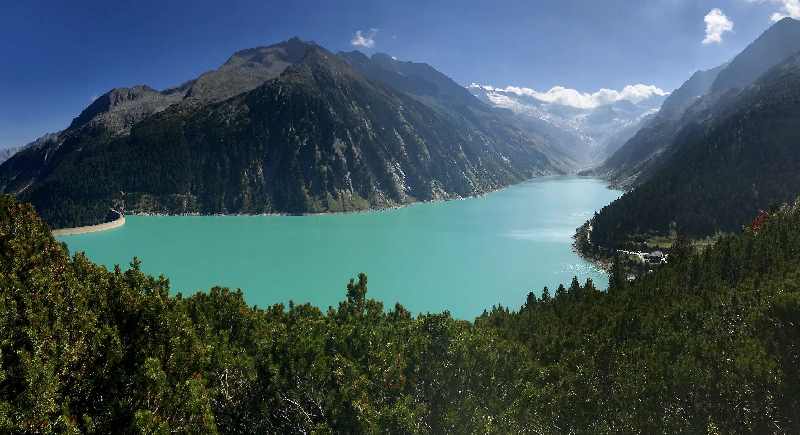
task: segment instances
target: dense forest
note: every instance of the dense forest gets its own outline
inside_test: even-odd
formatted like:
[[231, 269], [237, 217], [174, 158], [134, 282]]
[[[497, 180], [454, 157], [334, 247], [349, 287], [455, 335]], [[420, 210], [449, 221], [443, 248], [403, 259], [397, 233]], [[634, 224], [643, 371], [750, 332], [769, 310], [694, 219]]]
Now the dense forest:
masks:
[[614, 267], [608, 291], [598, 290], [591, 281], [530, 294], [520, 309], [494, 307], [472, 322], [454, 319], [448, 313], [412, 315], [399, 304], [389, 308], [367, 297], [367, 276], [349, 282], [340, 305], [323, 310], [307, 305], [248, 306], [241, 291], [217, 288], [188, 297], [173, 292], [167, 278], [144, 275], [136, 258], [126, 270], [95, 265], [80, 253], [71, 256], [30, 206], [7, 196], [0, 198], [0, 432], [263, 433], [608, 433], [631, 432], [658, 433], [797, 433], [800, 426], [800, 203], [782, 207], [756, 228], [724, 238], [701, 254], [684, 244], [675, 247], [668, 265], [629, 283]]

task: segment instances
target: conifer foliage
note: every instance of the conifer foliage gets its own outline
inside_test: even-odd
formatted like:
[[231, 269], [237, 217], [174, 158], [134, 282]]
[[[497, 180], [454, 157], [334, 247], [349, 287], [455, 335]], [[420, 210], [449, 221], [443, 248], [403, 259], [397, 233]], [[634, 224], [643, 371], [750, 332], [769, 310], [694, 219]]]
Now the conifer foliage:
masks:
[[248, 307], [241, 292], [217, 287], [188, 297], [172, 292], [167, 278], [144, 275], [136, 258], [126, 270], [95, 265], [82, 254], [70, 255], [28, 205], [0, 197], [0, 433], [94, 432], [169, 433], [609, 433], [719, 432], [792, 433], [800, 431], [800, 363], [800, 205], [785, 206], [764, 219], [758, 230], [727, 237], [699, 254], [687, 247], [667, 265], [632, 282], [616, 276], [609, 291], [601, 291], [590, 281], [543, 291], [541, 298], [530, 292], [519, 311], [496, 306], [472, 322], [453, 319], [448, 313], [412, 315], [399, 304], [390, 309], [368, 297], [366, 274], [349, 282], [341, 304], [323, 311], [310, 305]]

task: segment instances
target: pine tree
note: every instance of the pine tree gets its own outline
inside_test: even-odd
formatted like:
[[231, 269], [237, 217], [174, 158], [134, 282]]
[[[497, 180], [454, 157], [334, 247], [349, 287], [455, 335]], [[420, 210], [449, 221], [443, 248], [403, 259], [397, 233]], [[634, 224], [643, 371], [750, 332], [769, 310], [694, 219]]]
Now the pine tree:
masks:
[[529, 292], [527, 296], [526, 301], [524, 308], [527, 309], [535, 307], [537, 300], [536, 296], [533, 292]]
[[627, 281], [624, 268], [622, 264], [622, 259], [621, 255], [617, 254], [614, 259], [611, 266], [609, 273], [609, 279], [608, 292], [612, 293], [619, 290], [619, 291], [623, 290]]

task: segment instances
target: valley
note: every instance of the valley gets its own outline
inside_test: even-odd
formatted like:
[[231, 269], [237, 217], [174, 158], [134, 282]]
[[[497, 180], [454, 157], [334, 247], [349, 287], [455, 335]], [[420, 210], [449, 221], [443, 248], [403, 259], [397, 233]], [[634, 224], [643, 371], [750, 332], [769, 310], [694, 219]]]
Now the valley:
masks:
[[0, 373], [0, 433], [447, 434], [800, 433], [800, 8], [797, 1], [720, 1], [710, 9], [695, 2], [428, 2], [358, 3], [242, 1], [105, 3], [89, 0], [75, 4], [15, 2], [0, 6], [0, 27], [9, 64], [0, 69]]
[[[590, 277], [601, 289], [607, 285], [605, 273], [578, 257], [571, 248], [573, 229], [620, 193], [605, 188], [603, 181], [571, 177], [544, 177], [476, 198], [412, 205], [397, 209], [358, 213], [297, 216], [127, 216], [125, 226], [108, 232], [57, 237], [74, 252], [83, 251], [93, 260], [108, 267], [128, 263], [133, 255], [142, 259], [142, 271], [169, 276], [174, 289], [188, 295], [200, 289], [220, 286], [243, 289], [248, 303], [265, 307], [280, 302], [310, 303], [322, 308], [338, 303], [340, 292], [331, 290], [329, 283], [341, 281], [343, 271], [370, 270], [373, 288], [372, 295], [388, 307], [399, 301], [413, 313], [448, 311], [456, 318], [471, 319], [493, 304], [518, 305], [529, 290], [539, 295], [544, 286], [554, 288], [578, 275], [582, 282]], [[415, 286], [407, 285], [410, 276], [415, 277]]]
[[[695, 73], [673, 93], [641, 84], [586, 93], [558, 86], [544, 92], [518, 86], [460, 85], [427, 63], [402, 61], [384, 53], [334, 52], [296, 37], [276, 44], [237, 51], [223, 65], [176, 86], [160, 91], [145, 85], [114, 89], [97, 98], [65, 128], [10, 152], [0, 168], [0, 191], [30, 202], [59, 236], [78, 230], [116, 228], [114, 208], [133, 216], [305, 215], [391, 209], [412, 204], [478, 197], [534, 179], [569, 174], [600, 178], [613, 187], [627, 190], [620, 198], [603, 194], [585, 212], [594, 213], [584, 222], [574, 222], [576, 251], [602, 268], [609, 269], [617, 252], [667, 253], [683, 237], [702, 250], [724, 234], [734, 234], [760, 213], [792, 200], [798, 192], [797, 115], [800, 69], [800, 23], [790, 18], [779, 20], [728, 63]], [[570, 214], [569, 204], [549, 203], [543, 206]], [[81, 237], [69, 241], [90, 253], [102, 247], [81, 244]], [[100, 256], [96, 257], [110, 266], [125, 259]], [[200, 288], [217, 283], [204, 281], [185, 284]], [[322, 240], [301, 241], [306, 250]], [[527, 216], [536, 223], [539, 213], [532, 209]], [[132, 248], [131, 242], [120, 242], [123, 249]]]

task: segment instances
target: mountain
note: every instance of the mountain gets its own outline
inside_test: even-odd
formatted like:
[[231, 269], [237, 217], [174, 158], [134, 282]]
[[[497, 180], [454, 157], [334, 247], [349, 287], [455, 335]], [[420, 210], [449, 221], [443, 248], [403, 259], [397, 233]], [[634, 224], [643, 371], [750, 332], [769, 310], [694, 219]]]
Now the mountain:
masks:
[[713, 83], [719, 73], [724, 66], [705, 71], [698, 71], [680, 87], [667, 97], [660, 110], [637, 126], [636, 131], [623, 141], [621, 146], [608, 157], [599, 168], [589, 171], [593, 175], [600, 175], [613, 180], [615, 184], [623, 186], [631, 185], [639, 176], [647, 170], [649, 165], [656, 161], [671, 143], [677, 131], [684, 122], [683, 118], [688, 109], [692, 106], [710, 90]]
[[722, 100], [733, 98], [733, 94], [748, 86], [761, 75], [800, 49], [800, 22], [787, 17], [772, 26], [727, 64], [710, 70], [697, 72], [665, 101], [661, 111], [644, 125], [628, 142], [591, 173], [609, 178], [613, 184], [630, 188], [647, 180], [663, 162], [670, 158], [673, 145], [682, 129], [696, 121], [699, 117], [712, 115], [714, 107]]
[[[397, 74], [381, 80], [354, 67], [351, 56], [337, 56], [314, 44], [294, 39], [276, 45], [238, 52], [220, 68], [174, 89], [159, 91], [144, 86], [113, 90], [92, 103], [68, 128], [41, 146], [21, 152], [0, 166], [0, 189], [31, 202], [53, 228], [102, 222], [113, 202], [124, 201], [129, 211], [171, 213], [301, 213], [389, 207], [419, 201], [461, 197], [483, 193], [542, 174], [562, 173], [563, 166], [550, 156], [547, 146], [492, 111], [463, 90], [460, 96], [450, 80], [430, 67], [398, 64], [396, 69], [413, 68], [424, 80], [395, 81]], [[419, 87], [426, 81], [438, 86], [436, 95]], [[377, 58], [375, 66], [386, 65], [386, 59]]]
[[800, 21], [787, 17], [776, 23], [760, 36], [731, 61], [729, 65], [721, 71], [711, 87], [711, 93], [723, 92], [728, 89], [743, 88], [749, 85], [777, 63], [800, 50]]
[[508, 109], [517, 115], [519, 119], [551, 138], [552, 142], [559, 145], [560, 150], [584, 167], [603, 160], [615, 151], [630, 138], [651, 115], [655, 113], [664, 100], [664, 96], [653, 95], [636, 103], [624, 100], [602, 104], [595, 107], [578, 107], [542, 100], [512, 87], [502, 88], [472, 83], [467, 89], [483, 101], [496, 107]]
[[173, 104], [181, 101], [185, 95], [185, 90], [170, 90], [162, 93], [144, 85], [128, 88], [115, 88], [97, 98], [73, 120], [68, 129], [73, 131], [82, 128], [92, 129], [101, 128], [112, 134], [122, 134], [128, 132], [134, 124], [155, 113], [162, 111]]
[[670, 155], [647, 180], [599, 212], [592, 220], [592, 241], [598, 246], [613, 248], [638, 243], [653, 235], [665, 235], [673, 231], [697, 238], [711, 235], [718, 231], [733, 232], [749, 222], [758, 212], [794, 198], [800, 191], [800, 71], [800, 52], [773, 68], [741, 93], [721, 99], [694, 121], [683, 127], [677, 135]]
[[[133, 126], [147, 118], [177, 104], [187, 108], [220, 101], [230, 96], [249, 91], [271, 79], [275, 78], [294, 62], [302, 59], [309, 45], [296, 37], [279, 44], [240, 51], [231, 56], [220, 68], [206, 73], [177, 87], [159, 91], [145, 85], [134, 86], [130, 88], [114, 88], [96, 99], [74, 119], [66, 129], [58, 133], [46, 135], [29, 145], [25, 153], [18, 153], [14, 162], [0, 168], [0, 191], [17, 194], [23, 193], [38, 180], [45, 177], [60, 164], [60, 159], [76, 149], [81, 151], [83, 143], [107, 140], [112, 137], [129, 135]], [[57, 152], [65, 142], [74, 147], [63, 153]]]
[[69, 131], [89, 126], [102, 128], [113, 134], [123, 134], [128, 132], [132, 126], [151, 115], [162, 111], [176, 103], [186, 105], [218, 102], [254, 89], [269, 80], [277, 77], [289, 66], [301, 61], [308, 51], [308, 45], [296, 37], [282, 43], [267, 47], [261, 47], [240, 51], [234, 54], [218, 69], [204, 73], [197, 78], [175, 88], [159, 91], [144, 85], [135, 86], [130, 88], [115, 88], [98, 98], [79, 115], [69, 126]]
[[463, 87], [428, 64], [398, 60], [385, 53], [377, 53], [369, 57], [358, 51], [338, 53], [355, 69], [371, 80], [379, 82], [398, 90], [414, 96], [424, 102], [442, 107], [455, 108], [462, 108], [467, 107], [486, 112], [487, 108]]
[[551, 162], [562, 171], [571, 171], [579, 165], [578, 160], [571, 152], [574, 148], [564, 147], [565, 139], [559, 136], [559, 132], [548, 125], [535, 124], [504, 109], [500, 109], [482, 101], [462, 86], [427, 64], [398, 60], [384, 53], [377, 53], [369, 57], [358, 51], [338, 53], [344, 58], [357, 70], [368, 78], [411, 96], [426, 104], [441, 110], [462, 124], [479, 124], [482, 129], [493, 131], [497, 134], [514, 135], [520, 130], [533, 139], [539, 151], [547, 155]]
[[182, 86], [186, 91], [186, 97], [190, 100], [198, 100], [202, 102], [212, 102], [221, 101], [234, 96], [254, 89], [267, 81], [279, 77], [289, 66], [302, 62], [314, 44], [309, 44], [296, 37], [281, 43], [270, 46], [247, 49], [237, 52], [226, 61], [221, 67], [216, 70], [208, 72]]

